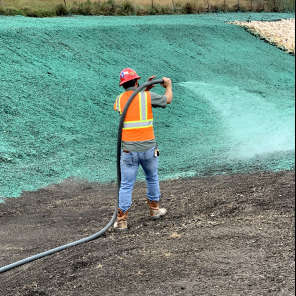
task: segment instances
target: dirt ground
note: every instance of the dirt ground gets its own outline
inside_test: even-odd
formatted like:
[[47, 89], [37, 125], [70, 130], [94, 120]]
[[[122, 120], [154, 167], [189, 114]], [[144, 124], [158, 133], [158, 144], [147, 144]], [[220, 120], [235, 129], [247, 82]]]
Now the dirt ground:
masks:
[[[229, 175], [200, 178], [181, 179], [161, 182], [162, 203], [168, 210], [168, 214], [159, 221], [150, 221], [145, 200], [145, 184], [137, 183], [134, 195], [134, 203], [129, 216], [129, 231], [117, 234], [113, 229], [94, 241], [74, 247], [0, 274], [0, 295], [44, 296], [55, 295], [254, 295], [295, 295], [295, 256], [294, 241], [295, 171], [285, 171], [275, 173], [258, 173], [243, 175]], [[27, 192], [17, 199], [9, 199], [0, 206], [0, 267], [35, 254], [98, 232], [112, 216], [116, 189], [116, 184], [102, 185], [66, 179], [62, 184], [51, 186], [36, 192]]]

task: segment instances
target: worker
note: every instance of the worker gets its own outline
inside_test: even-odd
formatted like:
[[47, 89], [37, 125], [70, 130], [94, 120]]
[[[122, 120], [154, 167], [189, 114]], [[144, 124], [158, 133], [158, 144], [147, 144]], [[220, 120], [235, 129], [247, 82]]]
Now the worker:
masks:
[[[153, 219], [157, 219], [165, 215], [167, 210], [159, 207], [160, 193], [158, 174], [158, 158], [159, 152], [154, 135], [152, 107], [159, 107], [164, 108], [172, 102], [173, 96], [171, 79], [164, 76], [162, 85], [165, 89], [164, 95], [159, 95], [149, 90], [154, 86], [149, 86], [143, 91], [137, 94], [129, 107], [124, 120], [122, 131], [122, 145], [120, 165], [121, 165], [121, 181], [119, 193], [119, 202], [117, 218], [114, 227], [119, 230], [127, 230], [127, 223], [128, 211], [132, 203], [132, 193], [138, 170], [140, 164], [145, 172], [147, 187], [147, 202], [149, 206], [150, 215]], [[139, 85], [138, 81], [141, 77], [131, 68], [125, 68], [120, 73], [120, 81], [119, 86], [124, 87], [124, 92], [117, 97], [113, 109], [121, 114], [127, 101]], [[152, 76], [147, 80], [152, 80], [156, 76]]]

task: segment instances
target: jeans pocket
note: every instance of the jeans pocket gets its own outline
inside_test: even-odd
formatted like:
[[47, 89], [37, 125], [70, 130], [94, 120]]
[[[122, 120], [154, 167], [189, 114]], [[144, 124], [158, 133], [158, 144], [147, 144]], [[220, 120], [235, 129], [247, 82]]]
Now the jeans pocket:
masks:
[[127, 153], [126, 152], [122, 152], [121, 156], [121, 160], [122, 164], [126, 165], [127, 166], [132, 166], [133, 164], [133, 159], [132, 154], [131, 152]]
[[148, 160], [153, 158], [154, 157], [154, 153], [155, 147], [152, 148], [144, 152], [143, 159], [144, 160]]

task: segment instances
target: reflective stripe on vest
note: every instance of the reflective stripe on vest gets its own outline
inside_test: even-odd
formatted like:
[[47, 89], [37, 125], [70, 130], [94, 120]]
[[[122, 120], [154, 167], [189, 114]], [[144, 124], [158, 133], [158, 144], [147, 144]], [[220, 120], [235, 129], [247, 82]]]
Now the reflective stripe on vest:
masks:
[[120, 109], [120, 99], [124, 93], [122, 93], [122, 94], [118, 96], [114, 105], [114, 109], [119, 112], [120, 112], [120, 115], [122, 113]]
[[152, 126], [153, 126], [153, 120], [149, 120], [145, 121], [141, 120], [143, 121], [135, 122], [124, 122], [123, 129], [127, 129], [140, 128], [146, 128]]

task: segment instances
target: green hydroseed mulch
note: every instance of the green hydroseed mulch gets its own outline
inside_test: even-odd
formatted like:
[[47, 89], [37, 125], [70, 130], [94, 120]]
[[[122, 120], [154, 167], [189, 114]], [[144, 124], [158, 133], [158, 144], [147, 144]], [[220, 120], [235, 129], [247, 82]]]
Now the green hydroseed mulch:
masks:
[[[295, 57], [286, 53], [248, 33], [242, 28], [226, 23], [233, 20], [270, 20], [295, 17], [293, 14], [263, 13], [230, 13], [174, 16], [116, 17], [76, 17], [39, 19], [20, 17], [0, 17], [0, 197], [18, 197], [23, 190], [34, 190], [70, 177], [77, 177], [91, 181], [106, 182], [116, 180], [116, 150], [118, 115], [113, 110], [114, 100], [121, 90], [118, 86], [120, 69], [128, 66], [134, 68], [142, 77], [142, 83], [151, 75], [171, 77], [174, 84], [174, 102], [165, 110], [155, 110], [155, 129], [161, 153], [160, 162], [160, 179], [188, 176], [287, 169], [294, 169], [294, 113], [295, 100], [294, 91]], [[163, 93], [164, 89], [158, 86], [153, 91]]]

